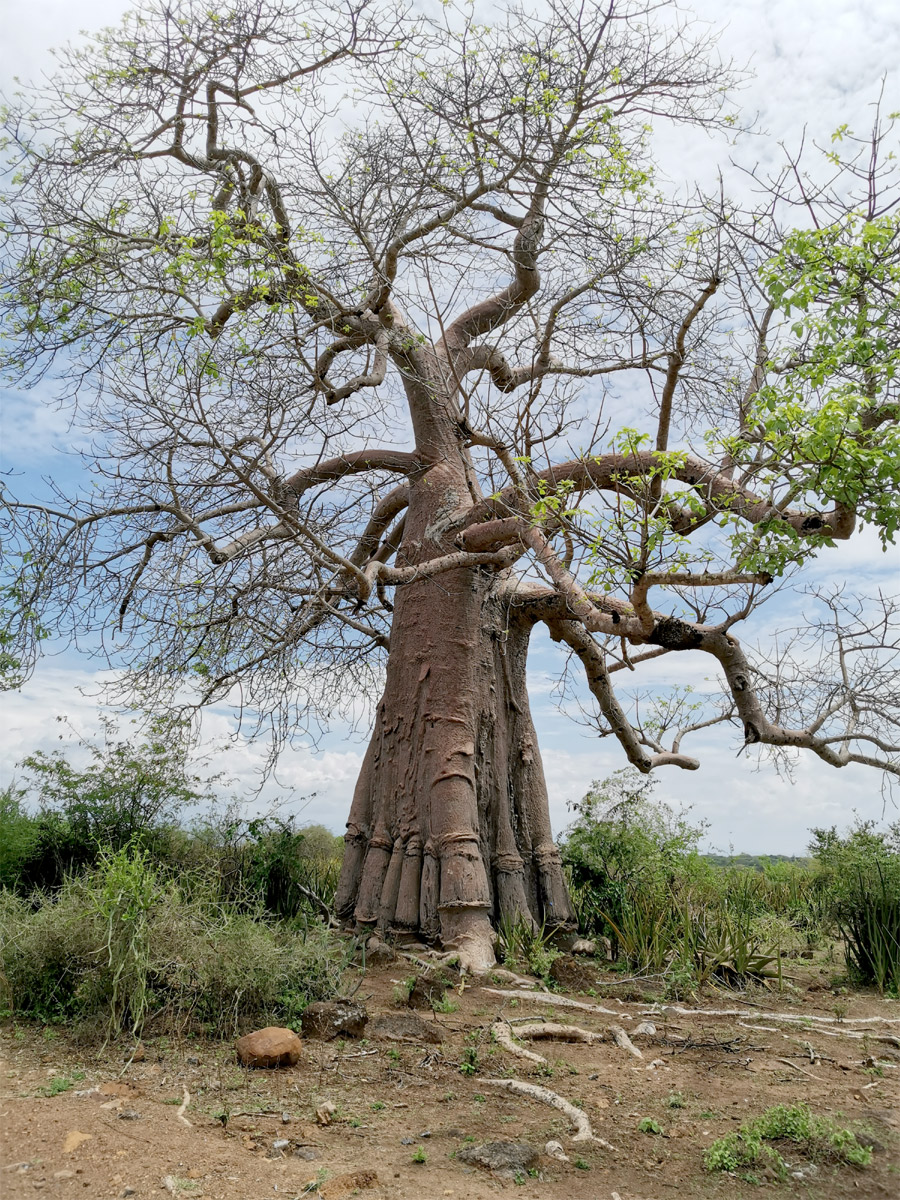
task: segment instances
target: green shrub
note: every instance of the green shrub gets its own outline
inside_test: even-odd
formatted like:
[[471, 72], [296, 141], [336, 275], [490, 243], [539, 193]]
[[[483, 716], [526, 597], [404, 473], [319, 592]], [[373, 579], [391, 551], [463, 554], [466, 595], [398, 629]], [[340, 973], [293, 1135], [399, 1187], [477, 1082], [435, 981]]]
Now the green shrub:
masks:
[[190, 770], [187, 728], [181, 722], [160, 719], [151, 722], [146, 738], [140, 742], [120, 737], [116, 722], [106, 719], [102, 745], [80, 740], [81, 749], [89, 754], [89, 764], [83, 769], [74, 766], [63, 751], [35, 752], [21, 762], [27, 787], [16, 792], [22, 816], [21, 801], [28, 794], [35, 811], [29, 832], [27, 853], [22, 849], [0, 878], [2, 885], [26, 892], [59, 887], [67, 875], [96, 865], [102, 847], [116, 851], [137, 841], [151, 850], [158, 861], [165, 861], [181, 815], [189, 808], [214, 799], [211, 787], [218, 777], [204, 779]]
[[841, 837], [835, 829], [814, 829], [811, 849], [825, 877], [830, 910], [844, 940], [848, 970], [858, 982], [874, 984], [883, 992], [900, 995], [900, 822], [878, 831], [873, 822], [859, 822]]
[[110, 1034], [140, 1031], [153, 1013], [155, 1020], [181, 1028], [197, 1024], [220, 1036], [229, 1036], [249, 1024], [294, 1023], [309, 1002], [336, 995], [353, 949], [321, 923], [268, 920], [262, 908], [249, 912], [219, 901], [214, 887], [185, 889], [156, 872], [145, 850], [129, 847], [102, 853], [100, 865], [80, 877], [69, 877], [55, 894], [37, 894], [27, 899], [0, 891], [0, 955], [5, 1002], [15, 1014], [47, 1021], [59, 1019], [101, 1022]]
[[696, 850], [704, 827], [691, 825], [686, 818], [652, 797], [656, 781], [628, 767], [594, 786], [574, 809], [578, 816], [566, 832], [560, 850], [569, 875], [580, 928], [585, 932], [610, 937], [615, 955], [624, 939], [629, 961], [643, 961], [648, 969], [658, 968], [663, 958], [656, 926], [669, 908], [674, 886], [690, 876], [701, 876], [709, 871]]
[[33, 816], [27, 812], [24, 804], [25, 790], [11, 784], [0, 792], [0, 887], [14, 887], [22, 876], [27, 864], [32, 860], [39, 837], [39, 827]]
[[767, 1110], [759, 1117], [711, 1144], [704, 1153], [704, 1164], [707, 1170], [736, 1172], [756, 1166], [771, 1167], [782, 1178], [787, 1177], [787, 1164], [777, 1149], [769, 1143], [790, 1141], [810, 1160], [842, 1162], [858, 1166], [867, 1166], [871, 1160], [871, 1149], [860, 1144], [852, 1130], [837, 1126], [832, 1120], [814, 1115], [805, 1103], [791, 1106], [777, 1105]]

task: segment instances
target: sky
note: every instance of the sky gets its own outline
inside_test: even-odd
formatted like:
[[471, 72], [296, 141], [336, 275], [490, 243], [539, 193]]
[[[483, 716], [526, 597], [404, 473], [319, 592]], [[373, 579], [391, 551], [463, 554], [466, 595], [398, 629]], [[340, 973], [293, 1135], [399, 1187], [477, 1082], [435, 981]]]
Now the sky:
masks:
[[[743, 117], [756, 115], [758, 132], [733, 150], [738, 165], [776, 165], [780, 140], [796, 146], [805, 125], [813, 137], [825, 142], [838, 124], [865, 131], [883, 79], [887, 109], [900, 109], [900, 17], [895, 0], [746, 0], [728, 7], [715, 0], [693, 0], [683, 6], [721, 30], [721, 51], [750, 73], [736, 98]], [[770, 763], [759, 764], [739, 752], [733, 730], [721, 727], [685, 745], [703, 761], [700, 772], [660, 771], [657, 795], [691, 807], [693, 818], [707, 822], [709, 848], [757, 853], [803, 853], [811, 826], [847, 825], [853, 817], [898, 819], [898, 810], [883, 798], [878, 774], [860, 766], [834, 770], [811, 756], [798, 759], [791, 780], [780, 778]], [[47, 657], [23, 691], [0, 697], [0, 782], [13, 777], [18, 759], [33, 750], [68, 746], [65, 730], [54, 718], [64, 714], [79, 731], [89, 735], [98, 728], [97, 696], [104, 676], [97, 663], [68, 652]], [[552, 688], [558, 651], [539, 639], [531, 656], [531, 696], [546, 770], [554, 830], [559, 833], [569, 820], [568, 804], [625, 762], [615, 743], [597, 738], [559, 712]], [[280, 790], [270, 784], [262, 803], [280, 798], [286, 811], [302, 811], [301, 818], [342, 831], [364, 745], [346, 729], [338, 726], [316, 746], [304, 740], [283, 755], [277, 774]], [[0, 52], [0, 90], [10, 90], [13, 76], [32, 79], [53, 66], [47, 48], [77, 37], [79, 30], [114, 23], [127, 6], [117, 0], [33, 0], [7, 14]], [[3, 460], [24, 467], [30, 478], [73, 471], [73, 461], [60, 452], [67, 439], [64, 415], [53, 408], [51, 384], [36, 393], [1, 392]], [[900, 556], [882, 554], [874, 537], [866, 535], [818, 559], [809, 573], [813, 582], [851, 581], [862, 590], [900, 590]], [[674, 179], [695, 177], [710, 180], [723, 165], [730, 185], [740, 187], [742, 178], [704, 134], [669, 134], [656, 141], [661, 169]], [[261, 748], [238, 741], [221, 760], [238, 793], [250, 787], [262, 758]], [[704, 666], [680, 662], [659, 672], [660, 682], [688, 682], [704, 687]], [[226, 709], [212, 709], [204, 719], [204, 738], [211, 744], [227, 737], [231, 727]]]

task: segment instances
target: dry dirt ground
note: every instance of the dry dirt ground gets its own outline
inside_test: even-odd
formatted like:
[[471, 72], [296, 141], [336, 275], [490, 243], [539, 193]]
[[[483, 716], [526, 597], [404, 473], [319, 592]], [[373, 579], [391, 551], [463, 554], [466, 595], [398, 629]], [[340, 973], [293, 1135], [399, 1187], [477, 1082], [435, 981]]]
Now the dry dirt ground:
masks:
[[[813, 1198], [900, 1196], [900, 1078], [900, 1004], [871, 995], [834, 996], [814, 969], [790, 993], [711, 994], [689, 1009], [743, 1009], [752, 1019], [665, 1012], [626, 987], [598, 984], [591, 993], [566, 993], [617, 1015], [555, 1008], [538, 992], [507, 999], [490, 991], [491, 981], [450, 992], [449, 1012], [423, 1014], [442, 1040], [306, 1042], [300, 1065], [277, 1071], [249, 1071], [236, 1066], [233, 1045], [190, 1037], [146, 1037], [144, 1061], [124, 1065], [129, 1047], [78, 1042], [60, 1028], [6, 1025], [0, 1108], [3, 1148], [0, 1195], [5, 1200], [23, 1197], [196, 1197], [235, 1200], [306, 1196], [478, 1200], [507, 1191], [523, 1200], [663, 1200], [667, 1197], [745, 1197], [767, 1191]], [[862, 1169], [823, 1163], [810, 1171], [789, 1145], [780, 1148], [801, 1179], [751, 1181], [704, 1171], [703, 1148], [769, 1106], [803, 1100], [817, 1112], [860, 1123], [875, 1143], [872, 1166]], [[528, 1043], [549, 1060], [546, 1068], [513, 1056], [493, 1043], [490, 1028], [495, 1019], [546, 1018], [604, 1033], [612, 1021], [631, 1031], [650, 1013], [657, 1032], [633, 1037], [643, 1056], [638, 1060], [607, 1037], [597, 1044]], [[561, 1141], [569, 1162], [542, 1156], [533, 1172], [502, 1180], [455, 1157], [468, 1146], [500, 1140]], [[506, 1075], [546, 1086], [584, 1109], [597, 1135], [616, 1149], [573, 1141], [567, 1116], [531, 1099], [507, 1093], [482, 1081]], [[367, 972], [357, 995], [372, 1013], [398, 1013], [398, 982], [411, 971], [408, 961]], [[330, 1125], [316, 1123], [316, 1109], [335, 1105]], [[662, 1132], [638, 1131], [648, 1117]], [[763, 1017], [770, 1010], [798, 1019], [791, 1021]], [[183, 1117], [178, 1114], [187, 1088], [190, 1098]]]

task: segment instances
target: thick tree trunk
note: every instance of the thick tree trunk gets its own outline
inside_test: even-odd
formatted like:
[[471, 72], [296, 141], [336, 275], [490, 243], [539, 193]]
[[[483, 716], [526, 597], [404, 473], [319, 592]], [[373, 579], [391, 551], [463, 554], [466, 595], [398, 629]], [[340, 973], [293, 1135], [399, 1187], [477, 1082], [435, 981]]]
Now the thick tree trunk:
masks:
[[525, 674], [531, 624], [504, 601], [502, 584], [491, 571], [467, 568], [402, 588], [397, 597], [385, 690], [352, 804], [337, 903], [339, 917], [360, 927], [411, 933], [458, 951], [470, 970], [485, 969], [494, 962], [492, 927], [509, 918], [569, 931], [574, 924], [557, 849], [552, 841], [543, 768], [528, 704]]

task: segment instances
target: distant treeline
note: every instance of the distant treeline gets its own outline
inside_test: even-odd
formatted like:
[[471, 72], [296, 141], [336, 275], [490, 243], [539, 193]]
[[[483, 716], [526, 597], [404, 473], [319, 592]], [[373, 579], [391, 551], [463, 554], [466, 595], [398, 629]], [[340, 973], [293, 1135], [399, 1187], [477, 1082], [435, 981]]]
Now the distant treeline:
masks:
[[812, 858], [805, 856], [791, 856], [778, 854], [760, 855], [754, 855], [743, 853], [738, 855], [704, 854], [700, 856], [713, 865], [721, 867], [741, 867], [761, 871], [768, 865], [779, 863], [795, 864], [801, 867], [808, 867], [812, 865]]

